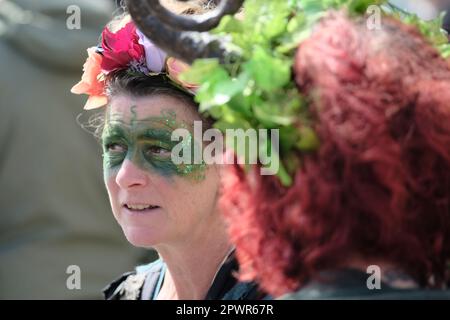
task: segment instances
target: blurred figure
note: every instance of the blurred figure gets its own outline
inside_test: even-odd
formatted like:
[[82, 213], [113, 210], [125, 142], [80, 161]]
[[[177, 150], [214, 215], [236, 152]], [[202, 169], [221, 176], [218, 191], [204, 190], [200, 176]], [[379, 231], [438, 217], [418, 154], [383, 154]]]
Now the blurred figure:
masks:
[[[100, 148], [88, 133], [84, 132], [76, 122], [79, 106], [84, 103], [83, 98], [70, 94], [70, 88], [79, 78], [86, 53], [84, 48], [96, 41], [103, 26], [111, 18], [115, 1], [59, 0], [15, 0], [14, 2], [3, 0], [0, 4], [0, 53], [1, 57], [0, 92], [0, 144], [2, 152], [0, 156], [0, 202], [2, 210], [0, 226], [0, 299], [91, 299], [101, 298], [101, 290], [110, 280], [138, 263], [143, 252], [132, 248], [123, 237], [114, 222], [102, 181], [101, 173]], [[81, 28], [77, 28], [77, 12]]]
[[443, 27], [448, 33], [449, 41], [450, 39], [450, 14], [448, 13], [450, 10], [450, 6], [447, 11], [447, 12], [446, 16], [444, 20]]
[[413, 0], [415, 1], [407, 0], [390, 0], [389, 2], [409, 12], [416, 14], [423, 19], [432, 19], [437, 16], [437, 12], [432, 0]]
[[[301, 94], [310, 102], [311, 120], [321, 143], [315, 152], [294, 153], [298, 164], [292, 185], [284, 188], [275, 176], [265, 176], [236, 165], [225, 177], [221, 201], [222, 207], [229, 219], [231, 239], [235, 243], [243, 280], [260, 280], [262, 287], [275, 297], [288, 293], [285, 299], [449, 299], [450, 223], [450, 114], [450, 65], [415, 29], [396, 20], [384, 18], [384, 29], [375, 32], [367, 28], [366, 18], [355, 19], [344, 13], [329, 12], [314, 28], [311, 36], [300, 44], [296, 52], [293, 70], [296, 83]], [[368, 274], [372, 273], [378, 280], [377, 287], [370, 287]], [[302, 124], [304, 115], [299, 114], [298, 123]]]
[[448, 11], [450, 8], [450, 1], [448, 0], [429, 0], [429, 1], [434, 7], [438, 12], [444, 11]]
[[[444, 19], [443, 27], [450, 35], [450, 1], [448, 0], [431, 0], [435, 5], [439, 12], [446, 11], [446, 15]], [[449, 39], [450, 41], [450, 36]]]
[[424, 19], [432, 19], [437, 17], [440, 12], [446, 11], [447, 13], [444, 19], [443, 27], [450, 35], [450, 0], [417, 0], [413, 1], [407, 0], [391, 0], [389, 2], [409, 12], [415, 13], [419, 16]]
[[[389, 2], [409, 12], [415, 13], [420, 17], [424, 19], [429, 20], [437, 17], [440, 12], [445, 11], [449, 11], [450, 7], [450, 0], [413, 0], [415, 1], [407, 0], [390, 0]], [[448, 20], [448, 14], [447, 17]]]

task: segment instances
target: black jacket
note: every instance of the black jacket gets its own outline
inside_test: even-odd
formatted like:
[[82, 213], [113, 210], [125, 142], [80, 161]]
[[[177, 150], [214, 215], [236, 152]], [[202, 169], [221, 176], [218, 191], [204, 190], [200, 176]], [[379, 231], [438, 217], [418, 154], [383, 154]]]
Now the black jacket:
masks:
[[[103, 291], [106, 300], [151, 300], [155, 293], [160, 276], [165, 266], [163, 260], [158, 260], [148, 265], [139, 267], [135, 271], [126, 273], [106, 287]], [[258, 288], [256, 284], [252, 282], [238, 282], [234, 275], [238, 270], [238, 264], [233, 253], [232, 253], [221, 267], [216, 276], [204, 300], [255, 300], [267, 298]]]

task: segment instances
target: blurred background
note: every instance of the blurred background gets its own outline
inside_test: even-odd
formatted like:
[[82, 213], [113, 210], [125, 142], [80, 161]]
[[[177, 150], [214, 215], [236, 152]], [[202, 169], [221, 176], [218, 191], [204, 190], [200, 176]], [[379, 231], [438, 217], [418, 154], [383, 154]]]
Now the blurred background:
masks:
[[[87, 56], [86, 49], [97, 43], [103, 26], [117, 11], [117, 0], [0, 0], [0, 223], [0, 299], [102, 299], [101, 289], [118, 276], [139, 264], [152, 261], [155, 257], [154, 251], [133, 248], [129, 245], [112, 215], [102, 177], [100, 146], [92, 136], [81, 128], [76, 120], [87, 98], [70, 94], [70, 88], [80, 80], [83, 64]], [[450, 10], [450, 0], [391, 0], [393, 4], [407, 11], [413, 12], [425, 19], [433, 19], [441, 11]], [[449, 14], [444, 27], [449, 29]]]
[[439, 12], [449, 10], [450, 8], [450, 0], [390, 0], [391, 3], [396, 5], [407, 11], [417, 13], [422, 19], [432, 19], [438, 16]]
[[445, 11], [447, 13], [444, 19], [443, 28], [450, 33], [450, 0], [390, 0], [389, 2], [405, 10], [416, 14], [423, 19], [428, 20], [438, 17], [440, 13]]
[[115, 0], [0, 0], [0, 227], [0, 299], [101, 299], [103, 287], [126, 271], [131, 271], [137, 264], [151, 261], [155, 257], [152, 252], [135, 248], [129, 245], [112, 215], [102, 177], [102, 159], [100, 146], [92, 135], [82, 130], [75, 117], [81, 113], [86, 97], [70, 94], [70, 88], [81, 79], [82, 66], [87, 56], [86, 49], [97, 44], [102, 29], [107, 21], [111, 19], [116, 8]]

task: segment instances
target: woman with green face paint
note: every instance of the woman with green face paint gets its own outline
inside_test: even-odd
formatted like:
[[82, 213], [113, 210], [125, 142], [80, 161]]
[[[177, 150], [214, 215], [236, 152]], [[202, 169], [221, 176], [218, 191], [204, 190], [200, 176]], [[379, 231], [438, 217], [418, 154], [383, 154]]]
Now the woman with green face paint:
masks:
[[201, 163], [193, 164], [187, 163], [177, 164], [172, 161], [172, 149], [178, 144], [185, 144], [182, 149], [192, 151], [203, 142], [194, 140], [192, 135], [185, 136], [181, 141], [171, 138], [174, 130], [182, 128], [193, 134], [193, 121], [203, 121], [203, 128], [209, 127], [200, 116], [193, 98], [195, 87], [178, 80], [178, 74], [185, 65], [175, 59], [166, 57], [165, 53], [155, 46], [126, 17], [114, 23], [118, 26], [114, 33], [108, 27], [103, 31], [101, 47], [88, 49], [89, 56], [84, 66], [83, 79], [71, 91], [75, 93], [84, 93], [90, 96], [84, 109], [91, 109], [106, 105], [101, 128], [101, 139], [103, 154], [104, 179], [108, 192], [113, 214], [129, 242], [135, 246], [156, 249], [161, 259], [148, 265], [137, 267], [135, 271], [125, 274], [106, 288], [104, 292], [107, 299], [259, 299], [261, 294], [253, 283], [239, 283], [232, 275], [237, 269], [233, 248], [229, 242], [224, 222], [218, 210], [217, 201], [219, 192], [220, 174], [218, 166]]

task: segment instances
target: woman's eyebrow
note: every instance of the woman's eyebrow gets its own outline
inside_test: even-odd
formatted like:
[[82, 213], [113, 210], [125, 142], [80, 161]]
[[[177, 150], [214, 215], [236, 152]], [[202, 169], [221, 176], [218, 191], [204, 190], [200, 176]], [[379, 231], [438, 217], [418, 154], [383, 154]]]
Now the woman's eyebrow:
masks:
[[109, 137], [125, 137], [127, 134], [127, 130], [124, 129], [121, 125], [117, 124], [112, 124], [108, 125], [102, 136]]
[[137, 138], [140, 139], [144, 139], [148, 138], [155, 139], [159, 139], [170, 140], [172, 134], [172, 130], [159, 128], [147, 128], [143, 130], [142, 130], [137, 134]]

